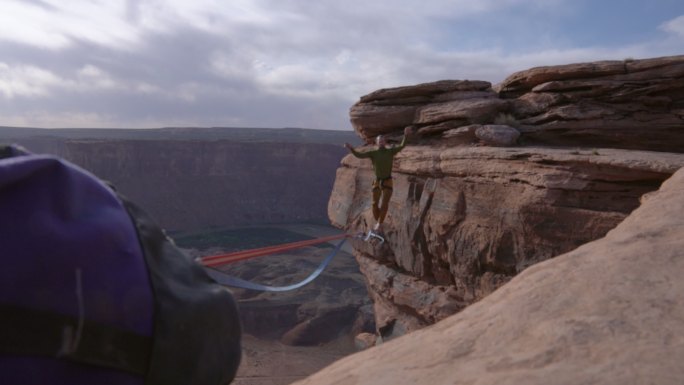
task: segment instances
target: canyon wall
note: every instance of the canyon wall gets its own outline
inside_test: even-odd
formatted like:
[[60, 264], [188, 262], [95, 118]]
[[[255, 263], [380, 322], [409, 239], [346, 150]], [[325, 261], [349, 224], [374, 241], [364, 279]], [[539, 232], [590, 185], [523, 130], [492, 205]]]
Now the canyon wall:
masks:
[[[482, 299], [528, 267], [604, 236], [639, 206], [640, 196], [652, 191], [684, 165], [684, 56], [653, 59], [587, 63], [529, 69], [512, 75], [495, 88], [485, 81], [449, 80], [377, 91], [362, 97], [350, 110], [351, 122], [361, 138], [369, 143], [381, 133], [398, 142], [405, 127], [411, 127], [410, 145], [395, 157], [394, 190], [384, 228], [385, 243], [354, 241], [355, 253], [373, 299], [379, 336], [384, 340], [433, 324]], [[367, 231], [374, 222], [369, 205], [373, 175], [370, 161], [347, 156], [341, 163], [327, 209], [332, 223], [351, 232]]]
[[293, 143], [249, 143], [225, 141], [72, 141], [66, 144], [66, 158], [114, 184], [116, 188], [145, 208], [168, 230], [182, 230], [290, 222], [322, 221], [333, 180], [334, 171], [342, 154], [342, 147], [329, 144]]
[[293, 129], [201, 129], [111, 130], [50, 130], [7, 128], [0, 130], [0, 140], [22, 144], [33, 152], [58, 155], [92, 172], [99, 177], [110, 182], [122, 193], [146, 209], [167, 230], [197, 230], [215, 227], [233, 227], [292, 222], [327, 222], [326, 207], [340, 158], [346, 153], [341, 143], [355, 139], [352, 132]]

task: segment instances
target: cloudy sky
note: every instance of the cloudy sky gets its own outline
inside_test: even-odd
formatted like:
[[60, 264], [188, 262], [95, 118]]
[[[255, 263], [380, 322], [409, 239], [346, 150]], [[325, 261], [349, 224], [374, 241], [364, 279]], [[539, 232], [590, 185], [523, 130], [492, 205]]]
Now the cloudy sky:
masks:
[[536, 66], [611, 59], [640, 58], [684, 54], [684, 0], [215, 0], [0, 0], [0, 125], [47, 127], [129, 127], [200, 126], [283, 127], [350, 129], [348, 109], [359, 97], [377, 89], [447, 79], [473, 79], [499, 82], [512, 72]]

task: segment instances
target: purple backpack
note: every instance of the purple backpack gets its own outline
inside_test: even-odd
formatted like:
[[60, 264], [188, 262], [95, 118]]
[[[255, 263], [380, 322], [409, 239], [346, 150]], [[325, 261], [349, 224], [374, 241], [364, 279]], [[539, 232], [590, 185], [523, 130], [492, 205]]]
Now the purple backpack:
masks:
[[51, 156], [30, 154], [16, 147], [0, 147], [0, 383], [9, 385], [88, 384], [212, 385], [227, 384], [234, 378], [241, 357], [240, 340], [241, 329], [236, 305], [230, 293], [207, 276], [202, 267], [180, 251], [147, 214], [91, 174], [63, 160]]

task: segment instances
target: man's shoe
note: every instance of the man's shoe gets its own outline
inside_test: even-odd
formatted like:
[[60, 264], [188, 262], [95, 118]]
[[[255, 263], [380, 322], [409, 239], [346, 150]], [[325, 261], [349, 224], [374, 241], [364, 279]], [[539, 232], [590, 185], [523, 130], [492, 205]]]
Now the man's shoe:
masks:
[[374, 238], [380, 241], [380, 244], [384, 243], [385, 241], [384, 237], [376, 233], [371, 230], [371, 232], [370, 230], [366, 236], [365, 235], [364, 241], [368, 241]]

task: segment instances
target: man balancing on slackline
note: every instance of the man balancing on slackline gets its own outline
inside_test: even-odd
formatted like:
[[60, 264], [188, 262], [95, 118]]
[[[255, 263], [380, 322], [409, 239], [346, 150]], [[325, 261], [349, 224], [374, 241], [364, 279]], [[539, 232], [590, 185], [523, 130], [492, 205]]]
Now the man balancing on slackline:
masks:
[[370, 158], [374, 169], [376, 178], [373, 183], [372, 192], [372, 208], [373, 216], [376, 222], [374, 229], [376, 231], [381, 231], [383, 222], [387, 214], [389, 201], [393, 192], [392, 171], [394, 156], [405, 147], [407, 139], [411, 131], [410, 127], [406, 127], [404, 131], [404, 136], [401, 142], [398, 146], [388, 147], [385, 138], [381, 135], [376, 136], [376, 141], [377, 149], [364, 152], [357, 152], [349, 143], [345, 143], [345, 147], [357, 158]]

